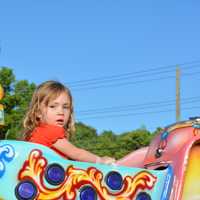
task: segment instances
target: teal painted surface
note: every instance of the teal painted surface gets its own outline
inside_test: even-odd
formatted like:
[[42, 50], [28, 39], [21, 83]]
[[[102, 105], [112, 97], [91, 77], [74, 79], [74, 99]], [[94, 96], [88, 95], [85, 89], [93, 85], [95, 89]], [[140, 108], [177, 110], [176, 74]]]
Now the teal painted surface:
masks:
[[[28, 159], [28, 156], [33, 149], [39, 149], [42, 151], [42, 155], [48, 160], [48, 164], [57, 163], [61, 165], [66, 169], [70, 165], [83, 169], [87, 169], [89, 167], [94, 167], [101, 171], [105, 177], [106, 174], [111, 171], [118, 171], [123, 177], [128, 176], [132, 177], [141, 171], [147, 171], [157, 177], [157, 181], [156, 181], [155, 185], [151, 191], [145, 190], [150, 195], [153, 200], [157, 200], [161, 199], [162, 194], [165, 190], [164, 188], [167, 172], [167, 170], [158, 171], [156, 170], [148, 170], [141, 168], [133, 168], [120, 166], [108, 165], [89, 163], [83, 162], [79, 162], [67, 160], [63, 158], [57, 154], [52, 150], [42, 145], [35, 144], [26, 142], [15, 141], [1, 140], [0, 143], [0, 171], [1, 175], [0, 180], [0, 199], [7, 200], [14, 200], [16, 199], [14, 191], [16, 186], [18, 182], [18, 174], [24, 163], [24, 161]], [[10, 152], [10, 158], [7, 160], [4, 158], [6, 153], [9, 154], [9, 148], [5, 149], [6, 146], [11, 146], [14, 152]]]

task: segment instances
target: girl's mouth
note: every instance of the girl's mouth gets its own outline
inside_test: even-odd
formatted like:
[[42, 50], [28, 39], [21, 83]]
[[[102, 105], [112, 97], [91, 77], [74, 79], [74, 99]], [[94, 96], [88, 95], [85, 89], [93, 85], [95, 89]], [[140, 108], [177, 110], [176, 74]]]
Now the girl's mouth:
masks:
[[64, 120], [63, 119], [60, 119], [56, 120], [56, 123], [59, 125], [63, 126], [64, 124]]

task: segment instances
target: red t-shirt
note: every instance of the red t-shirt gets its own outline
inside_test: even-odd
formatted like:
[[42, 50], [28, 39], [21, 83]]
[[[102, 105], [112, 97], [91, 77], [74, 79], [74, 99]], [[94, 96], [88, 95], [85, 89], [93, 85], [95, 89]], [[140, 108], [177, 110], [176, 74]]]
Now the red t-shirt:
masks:
[[63, 153], [59, 151], [52, 146], [58, 139], [62, 139], [65, 138], [65, 132], [64, 128], [58, 126], [46, 124], [40, 124], [40, 126], [36, 127], [31, 134], [29, 139], [28, 140], [29, 142], [38, 143], [46, 146], [49, 147], [61, 155], [66, 157]]

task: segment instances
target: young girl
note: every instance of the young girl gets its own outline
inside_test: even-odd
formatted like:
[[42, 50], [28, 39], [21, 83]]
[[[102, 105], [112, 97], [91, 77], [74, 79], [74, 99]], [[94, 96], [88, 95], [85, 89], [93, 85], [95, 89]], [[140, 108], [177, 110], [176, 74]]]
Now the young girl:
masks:
[[62, 84], [56, 81], [47, 81], [38, 86], [38, 87], [34, 93], [32, 99], [29, 109], [25, 117], [24, 122], [25, 133], [23, 137], [25, 140], [36, 143], [42, 144], [53, 149], [54, 150], [65, 157], [73, 160], [90, 162], [97, 163], [101, 163], [110, 164], [116, 161], [112, 158], [108, 157], [100, 157], [94, 154], [83, 149], [78, 148], [69, 142], [68, 139], [75, 130], [75, 125], [73, 115], [73, 103], [71, 94], [68, 88], [67, 88]]
[[25, 117], [24, 122], [24, 126], [25, 130], [24, 139], [31, 142], [42, 144], [54, 150], [69, 159], [88, 162], [110, 164], [114, 162], [119, 165], [130, 166], [142, 167], [144, 158], [148, 148], [143, 148], [133, 152], [129, 154], [120, 160], [115, 162], [115, 158], [105, 157], [100, 157], [88, 151], [79, 148], [70, 143], [68, 140], [71, 134], [73, 134], [75, 130], [75, 126], [73, 114], [73, 105], [72, 96], [68, 88], [59, 82], [55, 81], [47, 81], [38, 86], [38, 87], [34, 93], [32, 99], [29, 109]]

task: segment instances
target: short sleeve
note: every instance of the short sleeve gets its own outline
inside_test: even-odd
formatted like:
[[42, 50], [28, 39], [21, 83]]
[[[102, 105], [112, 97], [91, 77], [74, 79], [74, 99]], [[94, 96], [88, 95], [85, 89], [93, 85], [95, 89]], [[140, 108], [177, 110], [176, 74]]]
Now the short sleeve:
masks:
[[61, 139], [65, 137], [65, 133], [64, 128], [58, 126], [48, 125], [40, 125], [42, 126], [38, 127], [32, 132], [31, 137], [29, 141], [32, 142], [42, 144], [46, 146], [50, 147], [59, 139]]

